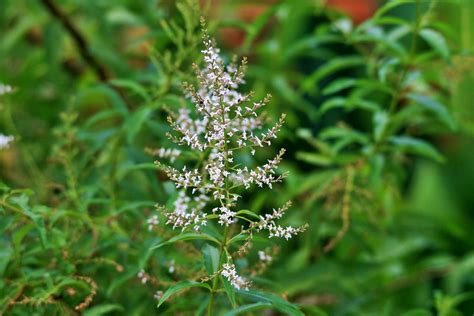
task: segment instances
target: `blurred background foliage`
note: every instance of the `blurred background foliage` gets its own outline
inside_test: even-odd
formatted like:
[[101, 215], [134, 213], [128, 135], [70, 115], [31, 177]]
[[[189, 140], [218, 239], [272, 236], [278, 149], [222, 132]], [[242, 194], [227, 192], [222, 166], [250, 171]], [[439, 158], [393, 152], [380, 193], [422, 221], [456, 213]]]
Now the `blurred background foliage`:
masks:
[[[146, 221], [154, 212], [154, 203], [170, 204], [177, 195], [173, 186], [154, 166], [144, 148], [167, 147], [166, 110], [186, 105], [180, 90], [181, 82], [194, 80], [190, 64], [199, 62], [200, 38], [199, 15], [207, 16], [210, 29], [229, 60], [233, 53], [250, 57], [246, 88], [261, 98], [268, 92], [274, 95], [267, 109], [270, 118], [286, 112], [289, 120], [276, 145], [288, 149], [283, 168], [291, 172], [287, 182], [272, 192], [255, 190], [245, 198], [250, 209], [261, 213], [291, 198], [295, 202], [287, 223], [310, 223], [310, 230], [290, 243], [282, 243], [274, 265], [254, 281], [256, 286], [286, 297], [309, 315], [469, 315], [474, 309], [474, 193], [474, 115], [473, 96], [474, 2], [465, 0], [440, 1], [329, 1], [294, 0], [268, 1], [158, 1], [5, 0], [0, 2], [0, 81], [16, 88], [13, 94], [0, 97], [0, 132], [16, 136], [15, 145], [0, 152], [1, 199], [0, 204], [0, 314], [13, 315], [121, 314], [126, 315], [200, 313], [200, 297], [178, 296], [157, 311], [153, 294], [180, 279], [193, 278], [198, 267], [189, 265], [190, 257], [201, 255], [184, 245], [154, 252], [149, 248], [175, 234], [165, 227], [148, 233]], [[155, 279], [144, 286], [136, 276], [143, 268]], [[270, 151], [256, 156], [260, 162], [273, 155]]]

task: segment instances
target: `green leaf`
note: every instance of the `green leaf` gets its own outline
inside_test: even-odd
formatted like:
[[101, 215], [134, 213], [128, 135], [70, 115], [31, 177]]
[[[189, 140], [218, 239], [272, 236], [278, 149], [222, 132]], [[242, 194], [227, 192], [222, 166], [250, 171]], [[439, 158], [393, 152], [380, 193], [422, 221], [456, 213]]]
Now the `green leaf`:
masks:
[[320, 138], [324, 140], [327, 139], [346, 139], [352, 141], [350, 142], [355, 142], [359, 143], [364, 144], [368, 142], [367, 136], [364, 134], [355, 130], [349, 128], [337, 127], [330, 127], [325, 129], [319, 134]]
[[323, 114], [331, 109], [336, 108], [344, 108], [347, 102], [347, 101], [345, 98], [341, 97], [334, 97], [336, 98], [332, 98], [324, 102], [323, 103], [321, 106], [319, 110], [319, 114]]
[[335, 80], [323, 89], [322, 94], [325, 95], [336, 93], [341, 91], [342, 90], [352, 87], [356, 84], [356, 80], [352, 78], [342, 78]]
[[95, 316], [104, 315], [114, 311], [122, 311], [124, 310], [122, 306], [117, 304], [104, 304], [102, 305], [94, 306], [91, 308], [86, 310], [83, 315], [86, 316]]
[[248, 50], [252, 43], [261, 32], [268, 22], [277, 10], [278, 6], [274, 5], [269, 7], [264, 13], [259, 15], [251, 24], [246, 26], [247, 33], [242, 46], [244, 50]]
[[450, 56], [450, 53], [448, 45], [443, 35], [442, 34], [434, 30], [429, 28], [424, 28], [426, 29], [422, 29], [419, 33], [422, 38], [435, 50], [445, 59], [448, 60]]
[[273, 304], [266, 302], [259, 302], [255, 303], [246, 305], [243, 305], [230, 311], [225, 314], [225, 316], [232, 316], [237, 315], [248, 312], [271, 308]]
[[304, 316], [304, 315], [297, 306], [291, 303], [276, 295], [253, 290], [249, 290], [247, 291], [243, 290], [239, 290], [238, 293], [243, 296], [247, 296], [252, 299], [256, 300], [260, 303], [270, 303], [272, 306], [274, 308], [285, 314], [295, 316]]
[[169, 288], [168, 288], [159, 301], [157, 307], [159, 307], [168, 299], [173, 295], [187, 289], [195, 287], [200, 287], [205, 288], [211, 291], [211, 290], [210, 286], [206, 283], [197, 282], [193, 281], [182, 281], [177, 283]]
[[150, 104], [151, 100], [145, 88], [141, 85], [135, 81], [126, 79], [113, 79], [108, 82], [112, 85], [121, 88], [125, 88], [133, 92], [143, 98], [146, 102]]
[[221, 281], [222, 280], [226, 294], [233, 308], [235, 308], [237, 305], [236, 298], [235, 296], [236, 292], [234, 286], [225, 278], [221, 276], [220, 277]]
[[228, 245], [231, 245], [236, 242], [247, 240], [247, 238], [250, 236], [247, 234], [239, 233], [241, 234], [236, 235], [233, 237], [228, 241]]
[[423, 309], [417, 309], [413, 310], [403, 313], [402, 316], [433, 316], [433, 314], [427, 310]]
[[145, 122], [152, 112], [152, 109], [148, 107], [145, 107], [138, 110], [131, 115], [126, 121], [124, 128], [126, 129], [127, 135], [127, 140], [130, 145], [134, 140], [137, 135], [140, 131]]
[[157, 249], [162, 247], [179, 241], [196, 240], [208, 240], [220, 245], [220, 243], [218, 240], [211, 236], [203, 233], [185, 232], [173, 237], [168, 240], [157, 245], [151, 247], [150, 249]]
[[21, 227], [21, 228], [15, 231], [12, 235], [12, 239], [14, 247], [18, 252], [20, 250], [20, 246], [23, 239], [35, 226], [32, 224], [28, 224]]
[[257, 219], [260, 219], [260, 216], [253, 212], [249, 210], [240, 210], [236, 213], [237, 215], [244, 214], [249, 215]]
[[387, 126], [389, 121], [389, 118], [387, 112], [383, 111], [379, 111], [374, 114], [373, 118], [374, 130], [374, 137], [375, 141], [380, 141], [385, 132]]
[[320, 80], [329, 76], [337, 72], [345, 69], [354, 67], [362, 65], [366, 62], [365, 59], [359, 56], [346, 56], [332, 59], [310, 75], [303, 83], [303, 87], [305, 91], [309, 91], [313, 90]]
[[297, 152], [296, 157], [297, 159], [314, 165], [321, 166], [327, 166], [331, 164], [331, 159], [330, 157], [315, 153], [307, 152]]
[[393, 0], [388, 2], [377, 10], [378, 11], [374, 14], [373, 19], [376, 20], [387, 13], [388, 12], [395, 8], [404, 4], [407, 4], [414, 3], [415, 0]]
[[219, 266], [219, 249], [208, 244], [207, 244], [203, 247], [202, 251], [203, 253], [204, 265], [206, 269], [207, 273], [211, 275], [218, 270]]
[[446, 106], [435, 100], [426, 96], [413, 93], [407, 95], [409, 99], [413, 100], [427, 110], [433, 113], [438, 119], [440, 121], [447, 126], [452, 130], [456, 130], [456, 123], [448, 110]]
[[438, 162], [444, 162], [444, 158], [432, 145], [427, 142], [423, 140], [414, 138], [407, 136], [394, 136], [390, 138], [390, 142], [397, 148], [405, 152], [411, 153], [423, 156], [434, 160]]
[[112, 119], [116, 117], [123, 117], [124, 113], [121, 111], [117, 109], [113, 108], [114, 109], [104, 110], [99, 112], [91, 117], [84, 123], [83, 127], [84, 129], [88, 129], [95, 125], [97, 123], [104, 120]]

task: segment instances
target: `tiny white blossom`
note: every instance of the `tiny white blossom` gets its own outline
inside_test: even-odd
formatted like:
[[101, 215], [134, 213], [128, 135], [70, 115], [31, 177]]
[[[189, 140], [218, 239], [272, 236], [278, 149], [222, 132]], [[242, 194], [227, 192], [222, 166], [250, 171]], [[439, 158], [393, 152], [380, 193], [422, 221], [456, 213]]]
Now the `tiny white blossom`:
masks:
[[153, 230], [154, 226], [158, 225], [159, 222], [158, 217], [157, 215], [154, 215], [147, 220], [148, 228], [149, 231]]
[[175, 260], [173, 260], [175, 259], [171, 260], [169, 264], [168, 271], [171, 275], [172, 274], [175, 272]]
[[238, 290], [242, 289], [244, 290], [248, 290], [251, 284], [251, 282], [242, 277], [237, 274], [236, 270], [235, 265], [230, 263], [227, 263], [223, 265], [222, 276], [226, 278], [231, 284], [233, 286]]
[[0, 83], [0, 96], [3, 95], [11, 93], [14, 91], [13, 87], [9, 85], [6, 85], [2, 83]]
[[161, 291], [156, 291], [154, 295], [154, 298], [158, 301], [160, 301], [163, 296], [163, 292]]
[[140, 279], [142, 283], [142, 284], [146, 284], [148, 282], [149, 278], [148, 276], [142, 268], [138, 274], [138, 278], [140, 278]]
[[260, 260], [263, 262], [271, 262], [273, 260], [272, 256], [269, 256], [271, 255], [265, 253], [265, 252], [260, 250], [259, 252], [258, 250], [258, 255]]
[[12, 136], [8, 136], [1, 134], [0, 135], [0, 149], [4, 149], [9, 147], [12, 142], [14, 141], [14, 137]]

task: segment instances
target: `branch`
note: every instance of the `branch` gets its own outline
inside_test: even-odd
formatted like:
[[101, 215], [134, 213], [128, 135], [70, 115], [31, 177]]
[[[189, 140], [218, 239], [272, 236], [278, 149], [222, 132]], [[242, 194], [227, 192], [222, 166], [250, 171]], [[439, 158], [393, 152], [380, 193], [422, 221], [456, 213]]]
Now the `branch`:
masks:
[[104, 82], [108, 80], [109, 76], [105, 67], [99, 63], [97, 59], [91, 54], [89, 47], [86, 40], [76, 27], [60, 7], [55, 4], [53, 0], [40, 0], [54, 18], [58, 19], [73, 39], [77, 46], [82, 57], [90, 66], [94, 71], [100, 80]]

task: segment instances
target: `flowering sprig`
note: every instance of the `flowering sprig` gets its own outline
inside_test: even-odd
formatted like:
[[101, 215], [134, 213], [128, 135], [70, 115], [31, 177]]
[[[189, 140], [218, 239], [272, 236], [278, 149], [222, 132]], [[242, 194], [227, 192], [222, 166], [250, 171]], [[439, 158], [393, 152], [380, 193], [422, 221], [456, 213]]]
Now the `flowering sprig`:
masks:
[[[14, 137], [9, 135], [5, 135], [0, 133], [0, 150], [3, 149], [9, 148], [12, 142], [13, 142], [15, 138]], [[15, 89], [12, 86], [1, 83], [0, 84], [0, 96], [13, 93]]]
[[[170, 140], [179, 145], [188, 147], [195, 154], [190, 156], [199, 157], [193, 167], [185, 166], [178, 169], [161, 162], [156, 163], [174, 184], [179, 191], [173, 210], [158, 205], [158, 212], [166, 218], [166, 223], [183, 231], [189, 230], [198, 232], [210, 221], [216, 221], [222, 228], [224, 237], [221, 243], [218, 269], [210, 276], [201, 279], [212, 282], [210, 309], [212, 309], [212, 297], [217, 291], [219, 275], [227, 280], [234, 288], [245, 290], [250, 287], [250, 281], [238, 275], [233, 259], [228, 250], [232, 245], [232, 240], [237, 240], [236, 235], [230, 236], [230, 225], [236, 228], [239, 221], [246, 223], [237, 234], [242, 236], [241, 240], [245, 240], [244, 247], [249, 244], [254, 232], [265, 230], [269, 232], [269, 237], [281, 237], [287, 239], [303, 231], [306, 227], [285, 227], [277, 224], [291, 204], [287, 203], [270, 214], [259, 216], [249, 211], [253, 219], [246, 218], [236, 207], [241, 191], [248, 189], [253, 185], [272, 188], [274, 183], [281, 182], [288, 173], [278, 174], [277, 169], [286, 150], [281, 149], [275, 157], [258, 167], [243, 166], [235, 161], [239, 153], [249, 153], [254, 155], [256, 149], [271, 145], [285, 121], [285, 113], [271, 128], [265, 129], [265, 116], [258, 111], [270, 101], [270, 94], [259, 101], [252, 102], [253, 93], [245, 94], [238, 91], [239, 86], [244, 83], [244, 76], [247, 60], [244, 58], [238, 67], [235, 57], [227, 67], [219, 54], [219, 50], [204, 28], [203, 44], [204, 68], [194, 67], [199, 84], [195, 86], [188, 83], [183, 84], [185, 94], [194, 106], [194, 111], [184, 108], [175, 113], [170, 113], [167, 119], [173, 131], [167, 134]], [[161, 149], [156, 152], [160, 157], [178, 159], [178, 155], [173, 155], [171, 150]], [[269, 259], [260, 254], [260, 258]], [[148, 222], [154, 224], [156, 219]]]

